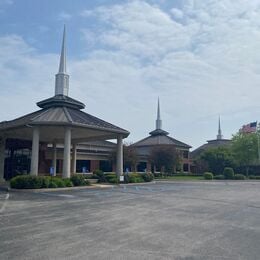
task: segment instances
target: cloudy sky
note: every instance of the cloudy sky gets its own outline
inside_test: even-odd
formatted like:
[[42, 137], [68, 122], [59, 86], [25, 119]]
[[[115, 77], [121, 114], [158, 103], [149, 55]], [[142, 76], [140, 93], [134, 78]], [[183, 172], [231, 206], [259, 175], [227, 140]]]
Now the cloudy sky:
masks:
[[106, 120], [130, 131], [128, 142], [134, 142], [147, 136], [149, 132], [155, 128], [157, 98], [160, 97], [163, 129], [169, 131], [171, 136], [196, 148], [207, 140], [214, 139], [217, 133], [218, 118], [220, 114], [224, 137], [229, 138], [244, 124], [260, 119], [260, 0], [136, 0], [131, 1], [109, 0], [97, 0], [93, 1], [77, 0], [0, 0], [0, 121], [9, 120], [38, 109], [34, 103], [54, 95], [54, 77], [58, 69], [63, 24], [66, 23], [67, 31], [68, 71], [70, 75], [70, 96], [86, 103], [86, 112]]

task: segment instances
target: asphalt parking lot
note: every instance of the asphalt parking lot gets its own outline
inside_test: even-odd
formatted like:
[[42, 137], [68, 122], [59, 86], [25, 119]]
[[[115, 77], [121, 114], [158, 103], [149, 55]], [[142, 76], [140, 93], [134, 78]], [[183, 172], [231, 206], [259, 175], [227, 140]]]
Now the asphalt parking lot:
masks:
[[260, 182], [177, 182], [173, 183], [162, 183], [103, 188], [67, 191], [30, 193], [26, 192], [0, 192], [0, 259], [116, 259], [177, 259], [182, 260], [207, 259], [260, 259]]

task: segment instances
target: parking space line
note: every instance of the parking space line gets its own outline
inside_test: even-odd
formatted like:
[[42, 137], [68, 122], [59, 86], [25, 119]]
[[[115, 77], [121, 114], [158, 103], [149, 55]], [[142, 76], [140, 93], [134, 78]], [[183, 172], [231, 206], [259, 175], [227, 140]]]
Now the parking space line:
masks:
[[9, 194], [8, 192], [5, 197], [4, 203], [3, 204], [0, 209], [0, 213], [3, 213], [7, 204], [7, 200], [8, 201], [10, 195]]

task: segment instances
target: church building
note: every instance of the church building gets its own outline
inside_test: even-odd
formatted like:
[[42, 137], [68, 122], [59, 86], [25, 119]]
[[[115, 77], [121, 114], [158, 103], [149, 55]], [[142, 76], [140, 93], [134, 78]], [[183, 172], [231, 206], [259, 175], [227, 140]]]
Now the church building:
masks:
[[138, 160], [137, 171], [153, 171], [151, 163], [149, 161], [149, 156], [153, 148], [163, 145], [173, 147], [179, 152], [181, 160], [179, 169], [175, 169], [176, 171], [183, 172], [190, 172], [190, 165], [191, 163], [189, 154], [189, 150], [191, 146], [169, 136], [168, 132], [162, 129], [162, 122], [160, 112], [160, 103], [158, 98], [157, 114], [157, 118], [155, 124], [155, 129], [149, 133], [149, 136], [131, 145], [136, 151], [138, 156]]
[[206, 144], [204, 144], [201, 146], [197, 148], [191, 152], [191, 158], [194, 159], [198, 158], [203, 152], [209, 149], [225, 146], [230, 145], [231, 141], [230, 139], [224, 139], [222, 134], [220, 118], [219, 116], [218, 125], [218, 135], [217, 133], [216, 139], [210, 140], [208, 140]]
[[[116, 161], [114, 168], [118, 176], [123, 173], [123, 139], [129, 135], [128, 131], [91, 115], [83, 111], [85, 104], [79, 101], [69, 97], [69, 76], [66, 69], [66, 35], [64, 26], [63, 40], [60, 59], [59, 70], [56, 75], [55, 86], [55, 96], [36, 103], [40, 110], [31, 113], [10, 121], [4, 121], [0, 123], [0, 180], [9, 179], [18, 174], [30, 174], [36, 176], [40, 174], [50, 174], [50, 168], [52, 176], [59, 175], [67, 179], [72, 174], [82, 170], [89, 171], [102, 167], [112, 170], [113, 166], [108, 162], [111, 151], [116, 151]], [[115, 139], [117, 143], [108, 142], [108, 140]]]

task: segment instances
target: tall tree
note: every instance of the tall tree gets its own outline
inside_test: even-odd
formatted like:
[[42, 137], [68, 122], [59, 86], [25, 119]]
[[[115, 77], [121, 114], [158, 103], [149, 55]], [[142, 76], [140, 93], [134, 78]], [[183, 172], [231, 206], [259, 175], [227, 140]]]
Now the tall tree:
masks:
[[212, 148], [203, 152], [200, 157], [200, 160], [207, 162], [208, 167], [211, 172], [215, 174], [222, 174], [225, 167], [235, 167], [235, 162], [234, 157], [232, 151], [229, 146], [222, 146], [220, 147]]
[[232, 141], [232, 145], [231, 147], [234, 154], [234, 157], [239, 166], [242, 166], [246, 168], [246, 173], [248, 176], [250, 165], [254, 164], [257, 162], [258, 154], [258, 138], [257, 133], [240, 133], [240, 132], [233, 136]]
[[175, 167], [179, 165], [180, 161], [180, 155], [178, 151], [173, 146], [165, 145], [160, 145], [151, 149], [151, 150], [149, 158], [150, 163], [155, 165], [156, 169], [158, 169], [162, 172], [173, 172]]

